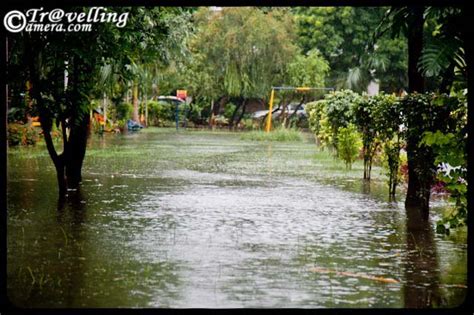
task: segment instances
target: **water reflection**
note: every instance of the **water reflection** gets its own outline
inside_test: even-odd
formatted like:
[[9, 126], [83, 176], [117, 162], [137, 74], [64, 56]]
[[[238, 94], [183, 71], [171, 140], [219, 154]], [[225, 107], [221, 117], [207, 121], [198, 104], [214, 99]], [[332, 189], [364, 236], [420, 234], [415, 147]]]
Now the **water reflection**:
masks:
[[[64, 273], [62, 291], [55, 293], [60, 295], [59, 299], [63, 302], [65, 306], [73, 306], [75, 300], [79, 297], [83, 296], [84, 290], [84, 274], [86, 269], [84, 248], [85, 238], [84, 228], [86, 221], [87, 208], [86, 203], [87, 198], [80, 187], [74, 190], [69, 190], [67, 196], [58, 199], [57, 208], [57, 220], [58, 226], [64, 237], [64, 243], [56, 243], [56, 249], [58, 253], [58, 265], [51, 270], [63, 270]], [[64, 264], [61, 264], [61, 254], [65, 259], [69, 258], [75, 263], [67, 264], [66, 271]]]
[[[9, 159], [8, 260], [8, 295], [16, 305], [26, 307], [359, 307], [419, 307], [457, 304], [457, 296], [447, 303], [436, 298], [437, 292], [459, 296], [467, 290], [454, 284], [466, 284], [466, 247], [465, 242], [439, 238], [429, 228], [429, 223], [417, 229], [413, 225], [419, 220], [410, 218], [406, 223], [403, 203], [387, 202], [388, 191], [384, 182], [374, 177], [370, 184], [363, 181], [358, 172], [348, 173], [326, 168], [326, 162], [314, 161], [315, 145], [306, 143], [263, 145], [240, 141], [239, 135], [227, 135], [162, 132], [92, 138], [83, 169], [84, 182], [80, 191], [70, 191], [67, 199], [56, 202], [54, 167], [46, 153], [38, 160], [33, 154], [36, 149], [25, 149], [25, 155], [12, 152]], [[378, 278], [400, 281], [387, 283]]]
[[422, 211], [417, 208], [411, 207], [406, 209], [406, 245], [407, 243], [405, 274], [406, 281], [404, 285], [404, 293], [405, 307], [410, 308], [415, 308], [438, 307], [444, 304], [441, 297], [439, 285], [440, 283], [440, 274], [437, 249], [434, 240], [434, 233], [429, 218], [427, 221], [423, 216]]

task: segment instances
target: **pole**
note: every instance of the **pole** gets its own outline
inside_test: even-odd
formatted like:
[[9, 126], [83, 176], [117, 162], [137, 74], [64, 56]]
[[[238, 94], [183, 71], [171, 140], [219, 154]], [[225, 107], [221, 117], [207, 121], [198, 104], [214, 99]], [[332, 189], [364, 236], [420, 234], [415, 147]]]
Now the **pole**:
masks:
[[185, 102], [186, 103], [182, 103], [185, 105], [184, 126], [185, 131], [187, 128], [187, 118], [189, 110], [188, 107], [188, 103], [187, 98]]
[[179, 104], [178, 102], [174, 102], [176, 103], [175, 112], [176, 129], [178, 132], [179, 124]]
[[147, 95], [146, 93], [144, 98], [145, 100], [145, 126], [148, 127], [148, 108]]
[[105, 130], [105, 126], [107, 121], [107, 96], [105, 91], [104, 93], [103, 104], [104, 104], [103, 108], [104, 124], [104, 128]]
[[272, 88], [271, 94], [270, 97], [269, 107], [269, 111], [267, 119], [266, 127], [265, 131], [268, 133], [270, 131], [271, 127], [272, 116], [272, 112], [274, 97], [275, 90]]

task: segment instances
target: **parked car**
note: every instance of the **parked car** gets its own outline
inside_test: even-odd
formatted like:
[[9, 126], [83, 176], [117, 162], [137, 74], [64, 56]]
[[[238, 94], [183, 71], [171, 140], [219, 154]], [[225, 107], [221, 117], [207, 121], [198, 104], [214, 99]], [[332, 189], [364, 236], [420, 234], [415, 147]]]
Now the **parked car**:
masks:
[[[261, 110], [254, 112], [251, 117], [254, 119], [260, 119], [267, 115], [268, 111], [268, 110]], [[306, 104], [302, 104], [298, 109], [296, 113], [297, 117], [306, 116], [305, 105]], [[287, 113], [291, 115], [299, 104], [300, 103], [292, 103], [287, 106]], [[273, 112], [272, 117], [275, 118], [282, 114], [282, 109], [276, 110], [278, 111]]]
[[306, 104], [301, 104], [301, 105], [298, 103], [291, 103], [293, 104], [289, 104], [287, 108], [288, 108], [289, 115], [290, 113], [291, 115], [298, 106], [298, 108], [296, 112], [297, 117], [306, 116], [305, 105]]

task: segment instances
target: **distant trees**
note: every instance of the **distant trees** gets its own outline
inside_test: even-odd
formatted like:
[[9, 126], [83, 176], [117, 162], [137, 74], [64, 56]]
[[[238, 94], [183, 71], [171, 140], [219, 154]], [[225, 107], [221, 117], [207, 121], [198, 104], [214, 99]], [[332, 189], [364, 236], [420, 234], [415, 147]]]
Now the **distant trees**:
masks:
[[395, 92], [407, 86], [407, 46], [405, 40], [398, 38], [391, 38], [386, 34], [374, 41], [372, 35], [379, 24], [387, 8], [379, 7], [294, 7], [295, 12], [299, 46], [306, 52], [313, 49], [318, 49], [324, 58], [328, 60], [331, 71], [327, 80], [327, 85], [339, 88], [350, 88], [358, 92], [366, 91], [368, 83], [373, 80], [378, 80], [381, 90], [388, 92]]
[[218, 12], [210, 11], [207, 7], [200, 10], [195, 14], [197, 32], [189, 47], [194, 55], [192, 62], [193, 73], [196, 73], [194, 86], [207, 90], [216, 97], [227, 96], [236, 106], [229, 120], [230, 127], [239, 122], [245, 112], [247, 99], [256, 98], [265, 98], [269, 92], [272, 85], [276, 83], [285, 82], [287, 71], [286, 65], [293, 60], [297, 52], [297, 47], [293, 44], [295, 35], [290, 32], [292, 20], [290, 16], [277, 10], [273, 10], [266, 14], [262, 11], [246, 7], [240, 8], [224, 8]]

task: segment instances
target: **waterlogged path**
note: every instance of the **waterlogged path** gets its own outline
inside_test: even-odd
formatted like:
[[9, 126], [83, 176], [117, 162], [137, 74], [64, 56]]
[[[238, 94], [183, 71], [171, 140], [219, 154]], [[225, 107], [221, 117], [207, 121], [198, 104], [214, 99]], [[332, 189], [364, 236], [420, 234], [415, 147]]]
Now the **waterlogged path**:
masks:
[[92, 138], [83, 170], [84, 184], [79, 192], [72, 192], [66, 204], [58, 205], [54, 169], [44, 147], [11, 150], [9, 154], [8, 203], [8, 295], [14, 304], [25, 307], [361, 307], [451, 307], [463, 302], [466, 291], [466, 245], [464, 237], [442, 237], [433, 233], [433, 224], [446, 203], [435, 200], [430, 223], [407, 232], [409, 222], [402, 201], [388, 202], [380, 168], [373, 169], [375, 179], [371, 185], [362, 184], [362, 164], [355, 164], [353, 171], [344, 171], [342, 162], [334, 161], [327, 153], [320, 153], [310, 140], [299, 143], [260, 143], [240, 140], [239, 135], [221, 132], [149, 130], [138, 134]]

